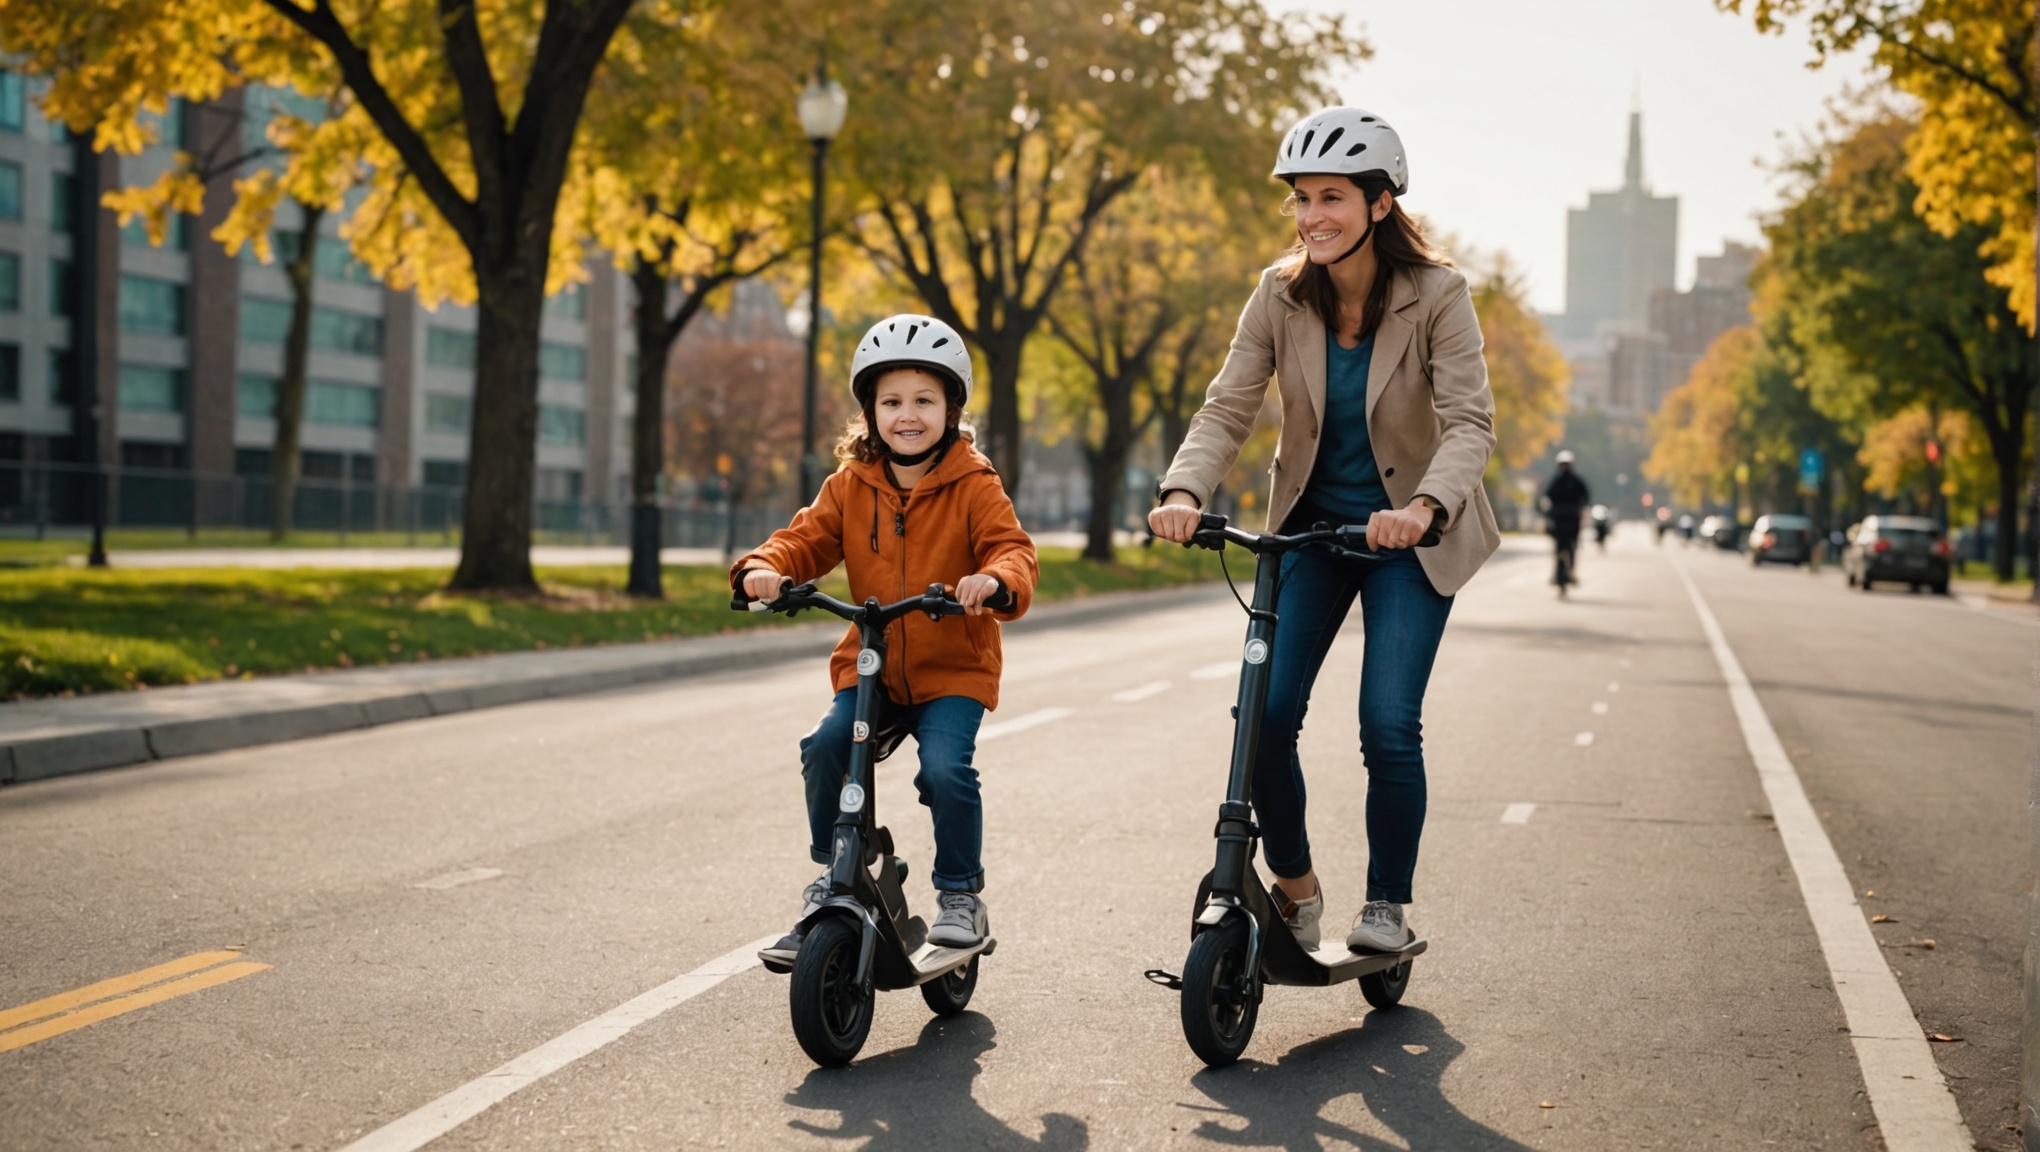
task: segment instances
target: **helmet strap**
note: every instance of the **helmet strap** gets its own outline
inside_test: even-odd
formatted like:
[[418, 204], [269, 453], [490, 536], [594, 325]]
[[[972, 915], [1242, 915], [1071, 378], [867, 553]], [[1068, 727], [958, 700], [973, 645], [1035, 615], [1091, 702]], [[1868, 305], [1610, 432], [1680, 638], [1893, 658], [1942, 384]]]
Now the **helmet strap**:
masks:
[[919, 453], [908, 455], [899, 453], [881, 439], [882, 444], [889, 460], [892, 464], [902, 467], [916, 467], [950, 447], [958, 437], [957, 427], [949, 426], [936, 444]]
[[1335, 264], [1341, 262], [1357, 253], [1361, 248], [1367, 244], [1376, 225], [1370, 205], [1368, 212], [1369, 218], [1366, 230], [1363, 233], [1362, 237], [1331, 263]]

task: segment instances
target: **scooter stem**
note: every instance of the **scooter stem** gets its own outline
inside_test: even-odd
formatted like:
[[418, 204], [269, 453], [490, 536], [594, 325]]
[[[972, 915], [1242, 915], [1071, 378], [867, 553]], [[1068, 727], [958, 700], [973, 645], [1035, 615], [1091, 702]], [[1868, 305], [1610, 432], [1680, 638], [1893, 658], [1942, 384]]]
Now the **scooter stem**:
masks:
[[1282, 555], [1264, 552], [1257, 556], [1255, 581], [1235, 712], [1236, 723], [1226, 802], [1222, 804], [1216, 830], [1217, 854], [1212, 879], [1212, 892], [1219, 895], [1239, 897], [1248, 873], [1258, 829], [1252, 820], [1252, 783], [1269, 686], [1272, 651], [1278, 619], [1274, 609], [1278, 599]]

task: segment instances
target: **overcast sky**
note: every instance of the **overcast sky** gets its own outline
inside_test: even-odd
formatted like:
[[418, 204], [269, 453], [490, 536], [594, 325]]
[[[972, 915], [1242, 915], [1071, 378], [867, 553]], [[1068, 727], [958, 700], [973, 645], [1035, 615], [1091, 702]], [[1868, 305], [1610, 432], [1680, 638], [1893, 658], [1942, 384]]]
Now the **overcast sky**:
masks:
[[1757, 215], [1777, 204], [1776, 182], [1758, 163], [1779, 158], [1782, 143], [1821, 123], [1825, 99], [1866, 78], [1860, 58], [1808, 72], [1805, 35], [1759, 36], [1748, 18], [1721, 14], [1705, 0], [1271, 0], [1276, 11], [1345, 12], [1376, 48], [1374, 58], [1336, 81], [1344, 101], [1383, 114], [1403, 136], [1411, 171], [1410, 207], [1467, 242], [1508, 251], [1525, 271], [1535, 305], [1545, 312], [1564, 308], [1566, 207], [1585, 205], [1587, 192], [1620, 186], [1631, 94], [1641, 92], [1646, 180], [1658, 194], [1680, 197], [1678, 283], [1691, 284], [1694, 255], [1718, 251], [1723, 238], [1758, 241]]

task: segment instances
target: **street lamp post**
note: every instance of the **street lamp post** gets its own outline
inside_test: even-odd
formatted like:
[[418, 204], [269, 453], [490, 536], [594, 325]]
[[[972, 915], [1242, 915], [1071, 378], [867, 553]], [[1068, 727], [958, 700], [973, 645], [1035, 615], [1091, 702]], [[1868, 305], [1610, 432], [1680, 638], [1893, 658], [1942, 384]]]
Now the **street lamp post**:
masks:
[[840, 131], [847, 111], [847, 97], [841, 85], [827, 76], [824, 68], [818, 65], [815, 77], [800, 93], [797, 108], [802, 129], [812, 144], [812, 229], [800, 479], [802, 503], [813, 500], [823, 479], [821, 463], [815, 449], [817, 410], [817, 368], [821, 318], [821, 283], [825, 161], [828, 145]]

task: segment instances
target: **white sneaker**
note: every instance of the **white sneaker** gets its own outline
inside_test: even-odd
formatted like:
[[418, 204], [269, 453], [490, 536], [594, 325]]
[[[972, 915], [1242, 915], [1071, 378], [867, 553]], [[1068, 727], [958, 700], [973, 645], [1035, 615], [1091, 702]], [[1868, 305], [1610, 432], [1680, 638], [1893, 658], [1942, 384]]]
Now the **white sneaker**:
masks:
[[1270, 885], [1271, 901], [1300, 946], [1307, 951], [1316, 951], [1321, 941], [1321, 920], [1324, 904], [1321, 886], [1308, 898], [1299, 902], [1289, 898], [1279, 886]]
[[1405, 922], [1404, 906], [1386, 901], [1369, 901], [1363, 908], [1347, 938], [1348, 949], [1357, 951], [1399, 952], [1414, 941], [1414, 933]]

